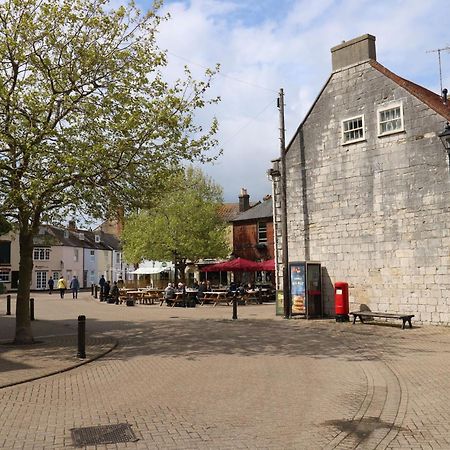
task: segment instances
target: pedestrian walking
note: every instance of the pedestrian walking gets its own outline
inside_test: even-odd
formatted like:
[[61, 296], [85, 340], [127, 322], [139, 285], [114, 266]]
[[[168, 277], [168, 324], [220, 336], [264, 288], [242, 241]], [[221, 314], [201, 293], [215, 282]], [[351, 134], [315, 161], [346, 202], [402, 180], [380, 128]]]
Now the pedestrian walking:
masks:
[[100, 278], [98, 284], [100, 288], [100, 296], [99, 294], [100, 301], [103, 301], [104, 288], [106, 283], [106, 280], [103, 274]]
[[49, 294], [52, 294], [54, 287], [54, 281], [52, 277], [50, 277], [48, 281]]
[[63, 299], [64, 297], [65, 291], [67, 288], [67, 284], [63, 276], [61, 274], [61, 276], [58, 280], [57, 285], [57, 289], [59, 289], [60, 293], [60, 298]]
[[111, 289], [111, 297], [113, 301], [115, 304], [119, 304], [119, 296], [120, 294], [117, 281], [114, 281], [113, 285]]
[[104, 289], [103, 294], [103, 301], [107, 301], [109, 296], [111, 287], [110, 282], [111, 281], [106, 281], [106, 282], [103, 289]]
[[72, 295], [73, 299], [77, 299], [78, 293], [80, 286], [77, 276], [73, 276], [72, 281], [71, 279], [70, 287], [72, 291]]

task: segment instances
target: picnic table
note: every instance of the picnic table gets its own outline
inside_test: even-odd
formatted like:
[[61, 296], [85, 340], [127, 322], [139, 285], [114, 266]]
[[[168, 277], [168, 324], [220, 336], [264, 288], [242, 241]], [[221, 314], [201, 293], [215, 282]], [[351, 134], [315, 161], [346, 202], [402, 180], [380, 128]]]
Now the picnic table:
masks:
[[229, 306], [230, 299], [227, 291], [205, 291], [203, 296], [200, 300], [202, 306], [206, 302], [214, 302], [213, 306], [215, 307], [218, 303], [223, 302], [224, 302]]
[[160, 301], [163, 293], [165, 291], [158, 289], [145, 289], [141, 298], [140, 299], [140, 303], [143, 304], [151, 304], [151, 305], [155, 304], [155, 301]]
[[190, 304], [191, 306], [195, 306], [196, 295], [198, 291], [195, 289], [186, 289], [185, 292], [175, 292], [173, 298], [167, 299], [166, 300], [163, 296], [160, 300], [160, 306], [165, 302], [172, 307], [178, 304], [183, 304], [186, 308]]

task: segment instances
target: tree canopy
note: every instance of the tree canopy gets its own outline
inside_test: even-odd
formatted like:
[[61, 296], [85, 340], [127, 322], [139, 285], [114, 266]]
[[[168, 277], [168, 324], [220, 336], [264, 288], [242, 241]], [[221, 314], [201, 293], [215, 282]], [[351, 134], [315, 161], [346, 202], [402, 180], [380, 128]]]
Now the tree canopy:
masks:
[[161, 73], [167, 62], [166, 54], [157, 47], [156, 35], [161, 19], [158, 15], [160, 3], [143, 15], [132, 3], [113, 9], [108, 0], [9, 0], [0, 3], [0, 214], [18, 225], [21, 248], [20, 263], [20, 280], [17, 305], [16, 341], [31, 341], [28, 314], [29, 283], [32, 272], [32, 240], [42, 222], [55, 222], [76, 211], [95, 217], [102, 217], [122, 206], [129, 209], [151, 205], [154, 199], [164, 188], [167, 179], [187, 161], [206, 161], [218, 156], [209, 152], [217, 145], [214, 136], [218, 126], [214, 119], [206, 130], [195, 122], [195, 112], [218, 100], [207, 98], [207, 90], [214, 71], [207, 70], [203, 81], [195, 81], [187, 69], [184, 79], [168, 84]]
[[214, 258], [227, 256], [231, 250], [227, 241], [227, 224], [220, 215], [220, 208], [222, 204], [222, 189], [203, 174], [201, 170], [190, 167], [184, 173], [178, 174], [174, 181], [173, 187], [160, 197], [160, 201], [153, 208], [131, 216], [126, 220], [122, 237], [124, 255], [126, 260], [133, 263], [138, 263], [144, 259], [153, 260], [176, 260], [182, 263], [188, 260], [194, 262], [202, 258]]

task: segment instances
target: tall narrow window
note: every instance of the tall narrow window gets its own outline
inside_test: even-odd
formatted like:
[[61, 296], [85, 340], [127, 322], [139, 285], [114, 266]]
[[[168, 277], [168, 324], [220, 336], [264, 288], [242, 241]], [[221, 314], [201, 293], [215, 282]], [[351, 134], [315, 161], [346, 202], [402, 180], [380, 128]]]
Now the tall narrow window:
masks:
[[385, 135], [391, 134], [404, 131], [403, 109], [401, 102], [396, 102], [385, 106], [378, 109], [378, 131], [380, 136]]
[[267, 223], [265, 222], [258, 222], [258, 243], [267, 243]]
[[364, 120], [364, 115], [359, 116], [343, 120], [342, 125], [342, 131], [343, 143], [345, 144], [360, 141], [365, 139]]

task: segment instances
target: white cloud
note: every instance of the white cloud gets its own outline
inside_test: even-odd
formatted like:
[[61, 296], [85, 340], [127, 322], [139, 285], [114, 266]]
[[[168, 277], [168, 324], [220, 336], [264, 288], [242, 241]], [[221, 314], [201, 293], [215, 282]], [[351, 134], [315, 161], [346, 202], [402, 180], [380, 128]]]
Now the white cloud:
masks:
[[[448, 31], [442, 13], [448, 9], [448, 0], [377, 0], [325, 0], [318, 2], [303, 0], [262, 0], [258, 2], [209, 0], [174, 1], [166, 0], [165, 11], [170, 11], [171, 19], [162, 25], [160, 36], [161, 47], [168, 49], [171, 62], [169, 69], [180, 75], [182, 66], [187, 63], [198, 78], [206, 67], [213, 67], [217, 62], [221, 62], [221, 74], [215, 78], [211, 92], [222, 96], [222, 102], [201, 118], [218, 116], [220, 127], [219, 137], [225, 152], [218, 163], [204, 169], [224, 188], [226, 201], [236, 201], [241, 186], [246, 188], [254, 201], [271, 191], [266, 175], [271, 160], [279, 155], [279, 127], [276, 103], [277, 91], [283, 86], [286, 97], [286, 137], [288, 142], [332, 71], [330, 48], [340, 43], [366, 33], [374, 34], [377, 39], [377, 59], [395, 73], [432, 89], [439, 89], [437, 55], [425, 51], [449, 45]], [[444, 81], [450, 88], [450, 53], [442, 53]]]

